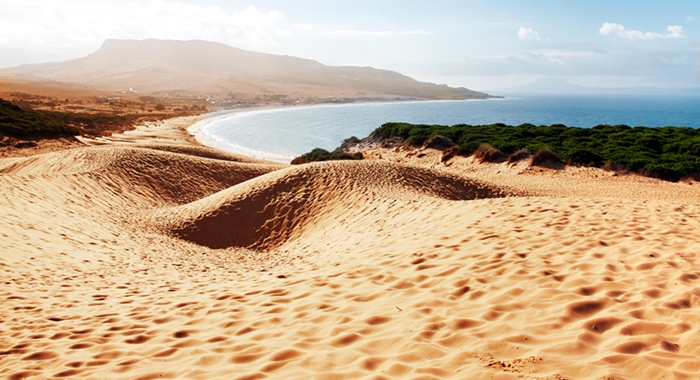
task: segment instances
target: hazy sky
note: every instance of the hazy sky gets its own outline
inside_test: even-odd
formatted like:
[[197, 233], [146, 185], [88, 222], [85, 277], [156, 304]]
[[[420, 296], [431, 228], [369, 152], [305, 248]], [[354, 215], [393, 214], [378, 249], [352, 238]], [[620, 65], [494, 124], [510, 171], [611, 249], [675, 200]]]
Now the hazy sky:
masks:
[[526, 84], [541, 78], [563, 79], [573, 83], [594, 86], [648, 86], [671, 87], [700, 86], [700, 0], [662, 1], [629, 0], [542, 1], [502, 0], [433, 0], [429, 1], [393, 0], [287, 0], [240, 1], [236, 0], [130, 0], [70, 0], [0, 0], [0, 67], [78, 58], [97, 50], [105, 39], [198, 39], [215, 41], [250, 50], [308, 58], [332, 65], [358, 65], [395, 70], [421, 80], [480, 90]]

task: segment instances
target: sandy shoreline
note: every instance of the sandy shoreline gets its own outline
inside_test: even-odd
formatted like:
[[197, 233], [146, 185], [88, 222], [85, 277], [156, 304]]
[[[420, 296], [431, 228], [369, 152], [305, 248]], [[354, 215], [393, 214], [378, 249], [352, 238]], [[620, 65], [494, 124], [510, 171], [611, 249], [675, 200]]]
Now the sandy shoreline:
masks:
[[218, 141], [206, 135], [201, 129], [207, 124], [217, 119], [239, 113], [250, 112], [271, 109], [273, 108], [249, 108], [239, 110], [227, 111], [223, 111], [219, 113], [215, 113], [199, 120], [187, 128], [187, 132], [195, 138], [197, 142], [205, 146], [231, 153], [250, 157], [250, 158], [286, 164], [290, 163], [291, 159], [285, 159], [273, 154], [257, 151], [244, 147], [227, 144]]
[[[442, 103], [465, 102], [472, 102], [506, 100], [501, 98], [490, 98], [488, 99], [446, 100], [414, 101], [395, 101], [373, 102], [358, 102], [339, 104], [322, 104], [295, 106], [253, 107], [221, 111], [206, 115], [206, 118], [199, 121], [188, 128], [188, 132], [194, 136], [202, 144], [206, 146], [236, 154], [248, 156], [253, 158], [282, 163], [289, 164], [294, 157], [289, 157], [285, 158], [280, 155], [256, 150], [215, 140], [203, 133], [202, 128], [207, 124], [217, 119], [230, 117], [232, 115], [249, 112], [259, 112], [296, 109], [359, 106], [370, 104], [400, 104], [409, 102], [412, 103]], [[299, 152], [300, 155], [305, 152]]]
[[465, 379], [695, 379], [700, 372], [700, 291], [700, 241], [700, 186], [696, 183], [675, 183], [584, 168], [556, 170], [479, 163], [459, 157], [443, 165], [438, 151], [367, 149], [367, 160], [291, 166], [255, 160], [201, 146], [187, 131], [197, 118], [167, 120], [103, 139], [85, 141], [88, 146], [26, 157], [0, 158], [0, 367], [0, 378], [179, 379]]

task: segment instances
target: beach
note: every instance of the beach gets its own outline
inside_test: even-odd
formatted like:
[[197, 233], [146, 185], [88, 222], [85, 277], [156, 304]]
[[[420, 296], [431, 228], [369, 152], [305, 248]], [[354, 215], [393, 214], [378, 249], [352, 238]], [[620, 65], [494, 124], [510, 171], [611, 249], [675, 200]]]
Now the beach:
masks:
[[226, 118], [239, 113], [246, 112], [257, 112], [272, 108], [259, 107], [261, 108], [247, 108], [234, 111], [225, 111], [217, 113], [216, 116], [199, 119], [187, 128], [187, 133], [191, 135], [199, 144], [219, 150], [264, 161], [269, 161], [286, 164], [290, 163], [291, 159], [278, 154], [270, 153], [219, 141], [205, 133], [204, 129], [210, 124], [221, 118]]
[[521, 162], [515, 165], [480, 163], [467, 156], [441, 163], [441, 152], [430, 149], [369, 147], [363, 151], [366, 160], [290, 166], [205, 147], [187, 131], [202, 118], [190, 116], [151, 124], [107, 138], [84, 140], [84, 145], [30, 156], [0, 158], [0, 298], [0, 378], [182, 379], [695, 379], [700, 371], [700, 291], [700, 240], [700, 184], [690, 181], [672, 182], [594, 168], [546, 169]]

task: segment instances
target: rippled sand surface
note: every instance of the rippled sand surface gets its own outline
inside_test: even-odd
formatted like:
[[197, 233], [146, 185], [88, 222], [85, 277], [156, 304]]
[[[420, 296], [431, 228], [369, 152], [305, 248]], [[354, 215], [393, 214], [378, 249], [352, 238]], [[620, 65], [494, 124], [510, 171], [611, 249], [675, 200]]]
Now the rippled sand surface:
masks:
[[369, 152], [370, 160], [290, 166], [235, 161], [203, 149], [109, 144], [0, 161], [0, 378], [244, 379], [466, 379], [695, 379], [700, 374], [700, 290], [700, 219], [700, 185], [674, 184], [633, 176], [615, 176], [599, 170], [570, 168], [559, 170], [479, 164], [460, 157], [447, 166], [439, 163], [439, 153]]

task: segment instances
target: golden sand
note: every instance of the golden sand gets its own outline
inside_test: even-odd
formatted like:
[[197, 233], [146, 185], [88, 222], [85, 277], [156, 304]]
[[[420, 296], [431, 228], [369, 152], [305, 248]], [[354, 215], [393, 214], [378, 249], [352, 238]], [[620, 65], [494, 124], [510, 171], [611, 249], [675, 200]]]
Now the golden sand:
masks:
[[179, 122], [154, 135], [152, 127], [135, 139], [95, 142], [103, 145], [0, 160], [0, 377], [12, 379], [34, 378], [149, 379], [405, 379], [694, 379], [700, 377], [700, 264], [700, 186], [580, 168], [554, 170], [474, 162], [458, 156], [446, 165], [439, 163], [439, 152], [372, 150], [365, 161], [321, 163], [291, 167], [248, 160], [194, 145]]

